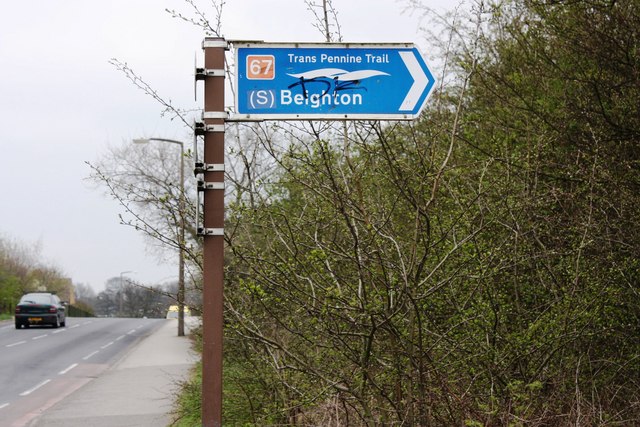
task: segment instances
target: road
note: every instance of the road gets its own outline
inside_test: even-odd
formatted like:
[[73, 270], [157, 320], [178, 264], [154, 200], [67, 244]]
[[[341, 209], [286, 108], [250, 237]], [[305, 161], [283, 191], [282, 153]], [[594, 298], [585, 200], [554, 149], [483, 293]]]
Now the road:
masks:
[[96, 377], [123, 357], [135, 342], [149, 335], [163, 324], [163, 320], [157, 319], [72, 318], [68, 318], [66, 328], [34, 327], [27, 329], [16, 330], [12, 323], [0, 323], [0, 418], [2, 426], [11, 427], [21, 427], [26, 425], [41, 413]]

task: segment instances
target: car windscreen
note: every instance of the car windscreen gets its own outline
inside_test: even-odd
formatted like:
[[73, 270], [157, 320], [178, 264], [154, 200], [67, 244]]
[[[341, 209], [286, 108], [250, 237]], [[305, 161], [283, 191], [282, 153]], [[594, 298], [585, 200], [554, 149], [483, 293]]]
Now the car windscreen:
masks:
[[52, 299], [50, 295], [42, 294], [27, 294], [22, 297], [19, 304], [52, 304]]

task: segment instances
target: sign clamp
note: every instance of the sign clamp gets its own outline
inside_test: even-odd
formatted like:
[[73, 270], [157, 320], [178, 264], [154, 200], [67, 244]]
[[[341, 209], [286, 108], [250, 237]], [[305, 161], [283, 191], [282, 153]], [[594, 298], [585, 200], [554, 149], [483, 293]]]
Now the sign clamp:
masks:
[[197, 230], [197, 234], [201, 236], [224, 236], [224, 229], [222, 228], [210, 228], [198, 227]]
[[230, 115], [226, 112], [222, 111], [204, 111], [202, 114], [202, 118], [205, 119], [221, 119], [226, 120], [229, 116]]
[[196, 176], [200, 174], [204, 174], [206, 172], [224, 172], [225, 170], [225, 165], [223, 164], [209, 164], [201, 162], [196, 162], [195, 164], [194, 175]]
[[206, 125], [202, 122], [195, 122], [194, 127], [194, 131], [196, 135], [203, 135], [208, 132], [225, 132], [225, 125], [223, 124]]
[[224, 69], [209, 69], [197, 67], [195, 69], [195, 77], [196, 81], [203, 80], [207, 77], [225, 77], [226, 73]]
[[224, 190], [225, 188], [225, 183], [223, 182], [207, 182], [203, 180], [198, 180], [197, 185], [197, 190], [199, 191], [212, 190]]

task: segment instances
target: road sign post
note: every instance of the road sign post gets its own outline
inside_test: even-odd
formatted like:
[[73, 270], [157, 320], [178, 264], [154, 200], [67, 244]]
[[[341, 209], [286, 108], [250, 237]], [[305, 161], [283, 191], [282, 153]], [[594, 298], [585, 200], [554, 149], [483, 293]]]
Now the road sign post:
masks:
[[227, 41], [220, 38], [206, 38], [203, 42], [205, 69], [196, 69], [196, 80], [204, 79], [204, 161], [197, 170], [203, 177], [197, 189], [203, 192], [203, 227], [197, 231], [204, 236], [203, 251], [203, 288], [202, 413], [202, 425], [208, 427], [220, 427], [222, 423], [223, 351], [224, 184], [224, 139], [225, 121], [281, 120], [410, 120], [418, 117], [435, 83], [434, 77], [414, 44], [301, 44], [232, 42], [236, 50], [236, 112], [228, 116], [224, 109], [224, 66]]
[[206, 38], [203, 43], [205, 67], [204, 72], [204, 111], [203, 118], [206, 130], [204, 134], [204, 162], [206, 166], [203, 171], [203, 213], [204, 218], [203, 229], [199, 230], [204, 237], [203, 248], [203, 307], [202, 312], [203, 328], [202, 371], [202, 426], [207, 427], [220, 427], [222, 422], [223, 348], [223, 323], [224, 213], [224, 121], [224, 67], [227, 44], [224, 39]]
[[235, 120], [302, 120], [306, 119], [327, 120], [409, 120], [417, 118], [435, 84], [435, 79], [414, 44], [316, 44], [233, 42], [236, 52], [236, 75], [237, 83]]

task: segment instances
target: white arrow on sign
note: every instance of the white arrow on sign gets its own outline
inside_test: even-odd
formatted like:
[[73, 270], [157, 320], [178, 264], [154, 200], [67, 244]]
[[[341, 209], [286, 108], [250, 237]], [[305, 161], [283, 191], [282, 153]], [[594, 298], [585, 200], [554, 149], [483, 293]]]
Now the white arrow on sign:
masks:
[[401, 111], [409, 110], [409, 111], [414, 109], [429, 82], [428, 77], [418, 62], [413, 52], [409, 51], [401, 51], [399, 53], [414, 81], [410, 89], [402, 103], [399, 109]]

